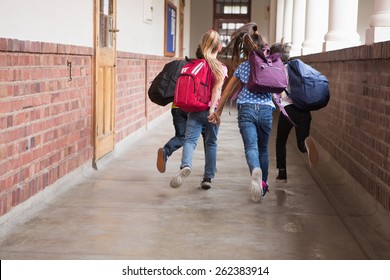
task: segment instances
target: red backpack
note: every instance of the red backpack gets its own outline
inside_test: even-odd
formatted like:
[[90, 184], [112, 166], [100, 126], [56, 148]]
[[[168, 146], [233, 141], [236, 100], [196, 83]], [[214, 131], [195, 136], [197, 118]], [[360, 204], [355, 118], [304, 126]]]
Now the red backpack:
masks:
[[209, 108], [209, 103], [211, 99], [212, 81], [212, 77], [213, 77], [211, 69], [205, 59], [196, 59], [192, 60], [182, 67], [182, 70], [177, 80], [174, 95], [174, 104], [178, 107], [187, 112], [198, 112], [203, 111]]

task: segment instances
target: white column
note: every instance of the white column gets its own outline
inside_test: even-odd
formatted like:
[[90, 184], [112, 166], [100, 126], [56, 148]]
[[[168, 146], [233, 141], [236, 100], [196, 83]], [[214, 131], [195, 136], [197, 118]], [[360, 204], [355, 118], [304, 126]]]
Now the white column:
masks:
[[302, 45], [302, 55], [322, 52], [322, 49], [324, 41], [324, 37], [328, 30], [328, 20], [329, 0], [307, 0], [306, 8], [305, 39]]
[[271, 46], [275, 41], [276, 31], [276, 23], [277, 19], [276, 14], [276, 4], [277, 6], [276, 0], [271, 0], [270, 3], [270, 18], [269, 31], [269, 35], [268, 42]]
[[276, 29], [275, 42], [281, 42], [281, 41], [283, 37], [284, 16], [284, 6], [285, 8], [284, 2], [286, 0], [277, 0], [276, 7]]
[[284, 13], [283, 33], [283, 37], [282, 39], [284, 43], [291, 43], [292, 37], [292, 26], [293, 6], [293, 0], [285, 0]]
[[293, 7], [293, 11], [292, 34], [292, 47], [290, 52], [290, 56], [292, 57], [301, 55], [302, 45], [303, 42], [305, 38], [305, 34], [306, 4], [306, 0], [294, 0]]
[[390, 0], [375, 0], [375, 14], [370, 17], [369, 21], [370, 29], [366, 29], [366, 44], [372, 44], [378, 42], [386, 41], [390, 40]]
[[329, 5], [329, 28], [328, 32], [325, 36], [325, 42], [323, 45], [323, 50], [326, 51], [352, 47], [354, 46], [361, 45], [359, 33], [358, 35], [357, 30], [358, 6], [358, 0], [330, 0]]

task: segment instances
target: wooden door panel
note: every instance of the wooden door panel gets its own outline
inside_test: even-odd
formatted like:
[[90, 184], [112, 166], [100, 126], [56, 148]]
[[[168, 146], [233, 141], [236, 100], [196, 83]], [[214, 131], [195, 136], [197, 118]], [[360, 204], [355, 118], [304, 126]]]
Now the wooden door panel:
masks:
[[96, 148], [95, 146], [96, 154], [96, 160], [97, 160], [114, 149], [114, 115], [115, 111], [113, 106], [114, 106], [114, 88], [113, 82], [115, 79], [115, 72], [113, 67], [103, 66], [105, 67], [99, 67], [98, 72], [97, 94], [96, 111], [96, 126], [95, 130], [96, 134]]
[[95, 34], [96, 38], [95, 43], [96, 54], [95, 63], [95, 82], [96, 86], [95, 103], [94, 155], [94, 165], [100, 158], [109, 153], [114, 149], [115, 139], [115, 127], [114, 123], [115, 119], [115, 89], [116, 73], [115, 69], [116, 59], [116, 30], [116, 0], [95, 0], [96, 5], [95, 18]]

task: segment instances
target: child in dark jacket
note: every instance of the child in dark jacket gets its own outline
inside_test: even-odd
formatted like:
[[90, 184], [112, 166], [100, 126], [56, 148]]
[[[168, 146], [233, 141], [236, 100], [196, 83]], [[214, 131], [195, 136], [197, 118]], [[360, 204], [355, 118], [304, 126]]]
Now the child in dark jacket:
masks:
[[[319, 155], [313, 138], [309, 136], [311, 120], [311, 116], [310, 111], [304, 111], [296, 107], [286, 93], [286, 92], [282, 92], [280, 100], [282, 106], [283, 106], [289, 117], [296, 125], [295, 130], [297, 146], [300, 152], [308, 154], [308, 160], [311, 168], [319, 162]], [[280, 112], [277, 126], [276, 147], [276, 161], [278, 172], [276, 179], [276, 181], [283, 182], [287, 182], [286, 155], [286, 145], [289, 133], [293, 127], [293, 125], [282, 112]], [[289, 61], [290, 45], [286, 43], [275, 43], [270, 47], [271, 54], [276, 53], [280, 53], [282, 56], [282, 61], [285, 62]], [[287, 91], [290, 89], [287, 86]]]

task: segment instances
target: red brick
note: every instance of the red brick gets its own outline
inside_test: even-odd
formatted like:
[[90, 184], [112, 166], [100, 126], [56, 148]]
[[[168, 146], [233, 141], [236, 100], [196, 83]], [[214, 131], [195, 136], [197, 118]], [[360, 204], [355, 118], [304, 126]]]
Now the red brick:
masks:
[[[310, 64], [313, 57], [316, 62], [311, 65], [324, 73], [329, 78], [331, 90], [331, 99], [328, 106], [324, 109], [313, 113], [312, 131], [313, 135], [336, 160], [385, 207], [390, 211], [389, 204], [390, 197], [387, 189], [390, 183], [389, 179], [390, 169], [381, 168], [385, 165], [385, 156], [390, 149], [390, 136], [386, 138], [390, 133], [389, 125], [390, 106], [386, 101], [390, 95], [390, 90], [387, 85], [389, 78], [389, 59], [381, 56], [380, 49], [390, 47], [389, 41], [375, 46], [364, 46], [357, 48], [341, 50], [334, 53], [332, 57], [327, 53], [308, 56], [301, 58]], [[360, 52], [366, 53], [364, 57], [360, 57], [361, 53], [355, 53]]]

